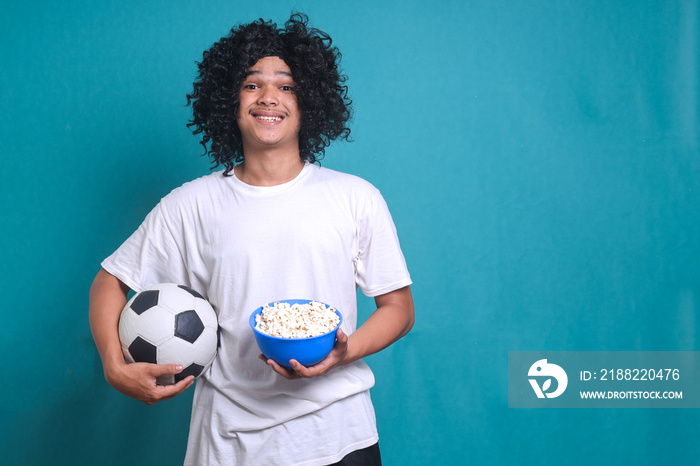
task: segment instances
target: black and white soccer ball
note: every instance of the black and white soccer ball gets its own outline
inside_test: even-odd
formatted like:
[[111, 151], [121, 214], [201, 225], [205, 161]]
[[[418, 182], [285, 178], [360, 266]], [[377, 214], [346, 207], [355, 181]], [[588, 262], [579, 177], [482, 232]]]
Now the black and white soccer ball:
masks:
[[130, 299], [122, 311], [119, 322], [119, 335], [124, 356], [127, 363], [144, 362], [158, 364], [181, 364], [184, 370], [177, 374], [159, 377], [156, 382], [161, 385], [171, 385], [190, 375], [198, 377], [211, 365], [216, 354], [218, 343], [218, 325], [216, 313], [210, 304], [199, 293], [185, 286], [169, 283], [165, 283], [152, 286], [137, 293]]

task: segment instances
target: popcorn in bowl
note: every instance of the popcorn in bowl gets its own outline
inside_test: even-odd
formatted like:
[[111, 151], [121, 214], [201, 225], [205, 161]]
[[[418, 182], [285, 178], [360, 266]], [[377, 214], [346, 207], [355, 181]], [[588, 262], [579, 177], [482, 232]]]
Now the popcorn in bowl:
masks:
[[264, 305], [260, 314], [255, 317], [256, 324], [255, 329], [268, 335], [283, 338], [309, 338], [325, 334], [336, 328], [340, 322], [340, 318], [336, 313], [334, 308], [317, 301], [312, 301], [308, 303], [298, 303], [276, 302]]

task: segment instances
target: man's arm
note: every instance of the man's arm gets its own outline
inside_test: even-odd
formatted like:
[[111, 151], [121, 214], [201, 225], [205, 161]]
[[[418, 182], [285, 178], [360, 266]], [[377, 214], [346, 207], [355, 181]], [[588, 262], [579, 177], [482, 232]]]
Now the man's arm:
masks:
[[287, 378], [312, 377], [322, 375], [335, 366], [347, 364], [377, 352], [391, 345], [409, 332], [414, 323], [414, 305], [410, 288], [409, 286], [375, 297], [376, 311], [349, 337], [338, 328], [336, 343], [330, 354], [324, 360], [313, 366], [305, 367], [295, 360], [291, 360], [293, 370], [289, 370], [276, 364], [273, 360], [260, 357], [278, 373]]
[[155, 383], [158, 376], [179, 373], [183, 366], [171, 365], [159, 365], [142, 363], [126, 364], [123, 357], [118, 332], [118, 323], [121, 312], [127, 301], [128, 286], [102, 268], [93, 281], [90, 291], [89, 317], [91, 330], [102, 362], [106, 380], [116, 389], [124, 394], [150, 405], [163, 400], [171, 398], [183, 392], [195, 381], [191, 375], [174, 385], [160, 386]]

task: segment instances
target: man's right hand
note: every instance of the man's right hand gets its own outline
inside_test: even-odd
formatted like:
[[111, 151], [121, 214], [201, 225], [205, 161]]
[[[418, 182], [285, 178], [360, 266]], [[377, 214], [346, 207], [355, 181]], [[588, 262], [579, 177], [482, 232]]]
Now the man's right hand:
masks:
[[182, 366], [174, 365], [159, 365], [144, 363], [125, 364], [118, 332], [118, 325], [121, 312], [127, 301], [128, 287], [118, 279], [101, 268], [93, 282], [90, 292], [89, 321], [92, 333], [103, 364], [105, 377], [109, 384], [122, 393], [149, 405], [171, 398], [183, 392], [194, 383], [194, 376], [189, 376], [174, 385], [165, 386], [157, 385], [156, 379], [161, 376], [177, 374], [182, 371]]
[[194, 382], [194, 376], [189, 376], [173, 385], [158, 385], [156, 381], [159, 376], [174, 375], [182, 371], [182, 366], [173, 364], [167, 365], [159, 365], [146, 363], [119, 364], [117, 368], [105, 372], [106, 379], [115, 389], [128, 396], [149, 405], [172, 398], [187, 390]]

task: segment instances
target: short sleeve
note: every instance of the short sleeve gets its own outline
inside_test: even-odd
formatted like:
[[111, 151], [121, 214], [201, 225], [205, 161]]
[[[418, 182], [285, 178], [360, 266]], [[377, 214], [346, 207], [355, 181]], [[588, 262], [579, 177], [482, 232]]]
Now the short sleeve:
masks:
[[358, 252], [355, 262], [356, 282], [364, 294], [370, 297], [378, 296], [412, 284], [395, 226], [386, 203], [380, 193], [376, 189], [371, 192], [359, 225], [358, 246]]
[[173, 228], [174, 220], [168, 217], [164, 203], [164, 199], [151, 211], [136, 231], [111, 255], [103, 261], [101, 265], [105, 270], [118, 278], [133, 290], [139, 291], [153, 284], [168, 282], [183, 284], [188, 284], [186, 268], [181, 250], [182, 239], [177, 236], [178, 228]]

